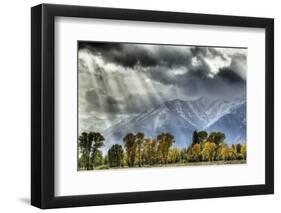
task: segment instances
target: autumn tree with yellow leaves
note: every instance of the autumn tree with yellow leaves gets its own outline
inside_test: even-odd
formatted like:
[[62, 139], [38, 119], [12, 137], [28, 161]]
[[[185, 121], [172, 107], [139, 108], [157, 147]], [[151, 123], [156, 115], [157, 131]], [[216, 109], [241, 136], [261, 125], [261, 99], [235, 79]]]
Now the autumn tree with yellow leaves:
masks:
[[194, 131], [189, 145], [181, 149], [175, 146], [176, 139], [172, 134], [165, 132], [159, 134], [154, 138], [148, 138], [143, 132], [135, 133], [128, 133], [123, 139], [123, 144], [113, 144], [104, 155], [99, 148], [108, 142], [100, 133], [84, 133], [78, 138], [79, 152], [79, 169], [83, 170], [102, 169], [114, 167], [116, 168], [127, 167], [141, 167], [162, 166], [166, 164], [187, 165], [190, 163], [204, 162], [208, 162], [212, 164], [215, 162], [227, 163], [232, 161], [245, 162], [247, 158], [247, 145], [238, 143], [230, 145], [226, 143], [226, 135], [222, 132], [210, 132], [209, 134], [205, 131]]

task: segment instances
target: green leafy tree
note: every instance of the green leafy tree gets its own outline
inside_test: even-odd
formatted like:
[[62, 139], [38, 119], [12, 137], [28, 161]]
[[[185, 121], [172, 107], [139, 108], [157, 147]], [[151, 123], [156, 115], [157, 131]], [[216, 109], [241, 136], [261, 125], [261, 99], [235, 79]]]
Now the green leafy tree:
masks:
[[94, 151], [96, 152], [92, 152], [92, 163], [94, 167], [99, 166], [103, 164], [103, 156], [101, 151], [99, 150]]
[[78, 165], [80, 170], [81, 169], [86, 169], [88, 164], [89, 160], [86, 154], [87, 153], [82, 153], [79, 158]]
[[216, 153], [217, 157], [216, 155], [217, 160], [222, 160], [226, 161], [227, 159], [228, 154], [228, 150], [229, 148], [227, 144], [223, 143], [222, 142], [219, 146], [219, 148], [218, 148]]
[[94, 143], [93, 147], [94, 149], [98, 149], [104, 145], [104, 140], [105, 140], [103, 136], [102, 137], [101, 133], [97, 132], [93, 132], [90, 134], [93, 134], [93, 139], [95, 143]]
[[220, 150], [219, 152], [220, 147], [224, 144], [225, 136], [226, 135], [222, 132], [211, 132], [208, 137], [207, 140], [208, 141], [214, 143], [215, 143], [216, 147], [213, 160], [219, 160], [220, 156]]
[[210, 142], [212, 142], [216, 144], [217, 146], [221, 144], [219, 143], [223, 143], [225, 139], [225, 134], [221, 132], [211, 132], [207, 140]]
[[248, 159], [247, 158], [247, 145], [245, 144], [243, 144], [241, 148], [241, 153], [243, 156], [244, 160]]
[[172, 148], [169, 150], [168, 157], [168, 162], [171, 163], [176, 163], [180, 162], [181, 158], [181, 153], [179, 149], [177, 148]]
[[104, 143], [104, 138], [100, 133], [96, 132], [92, 132], [86, 133], [88, 132], [83, 132], [78, 138], [78, 144], [80, 153], [80, 157], [79, 164], [80, 168], [83, 168], [87, 170], [92, 170], [94, 165], [100, 165], [102, 162], [102, 154], [99, 149]]
[[205, 141], [208, 137], [208, 133], [205, 131], [201, 131], [197, 133], [197, 136], [200, 144]]
[[156, 156], [157, 150], [157, 141], [154, 139], [147, 138], [144, 140], [143, 149], [143, 162], [147, 164], [152, 165], [156, 162], [157, 154]]
[[205, 144], [204, 148], [202, 152], [203, 158], [206, 159], [211, 162], [214, 160], [216, 149], [216, 144], [213, 142], [209, 142], [208, 140]]
[[[192, 142], [188, 147], [187, 149], [188, 161], [196, 161], [200, 160], [201, 156], [200, 154], [195, 154], [194, 155], [193, 148], [195, 144], [200, 144], [200, 149], [203, 149], [204, 143], [208, 137], [208, 133], [205, 131], [198, 131], [200, 132], [194, 131], [193, 134], [192, 138]], [[199, 148], [198, 146], [195, 148]]]
[[126, 162], [129, 167], [133, 167], [135, 163], [136, 154], [136, 150], [137, 146], [135, 142], [135, 140], [136, 136], [134, 134], [130, 133], [123, 138], [124, 146], [126, 150]]
[[118, 144], [114, 144], [108, 151], [108, 158], [109, 166], [112, 167], [121, 167], [123, 164], [124, 152], [122, 146]]
[[184, 162], [188, 161], [188, 153], [186, 148], [182, 148], [184, 149], [181, 149], [181, 161]]
[[138, 159], [138, 166], [141, 167], [142, 163], [142, 152], [143, 144], [145, 136], [144, 133], [140, 132], [138, 134], [137, 132], [135, 139], [137, 147]]
[[201, 161], [201, 148], [200, 144], [194, 144], [192, 148], [192, 154], [194, 161], [199, 162], [197, 161]]
[[104, 146], [104, 137], [100, 134], [102, 133], [96, 132], [92, 132], [90, 133], [94, 136], [93, 137], [94, 142], [91, 155], [93, 166], [97, 166], [102, 164], [103, 159], [102, 157], [102, 153], [99, 149], [103, 146]]
[[236, 160], [237, 154], [235, 145], [234, 144], [228, 149], [227, 156], [227, 160], [232, 161], [232, 160]]
[[78, 144], [81, 155], [80, 158], [81, 158], [81, 162], [80, 164], [81, 168], [83, 168], [87, 170], [89, 170], [93, 169], [92, 164], [91, 156], [93, 140], [94, 140], [94, 136], [93, 133], [88, 133], [84, 132], [79, 136], [78, 140]]
[[157, 152], [160, 163], [167, 163], [168, 156], [169, 150], [174, 142], [175, 142], [175, 140], [174, 136], [169, 133], [162, 133], [157, 136], [158, 145]]
[[108, 155], [106, 154], [103, 159], [103, 162], [106, 166], [108, 163]]

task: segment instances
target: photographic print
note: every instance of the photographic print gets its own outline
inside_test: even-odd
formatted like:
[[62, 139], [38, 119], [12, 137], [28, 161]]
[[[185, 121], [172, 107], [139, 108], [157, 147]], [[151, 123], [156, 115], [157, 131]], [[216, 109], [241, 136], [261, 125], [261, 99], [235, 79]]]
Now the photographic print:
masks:
[[77, 147], [78, 171], [111, 169], [161, 167], [222, 165], [245, 164], [247, 160], [247, 142], [246, 131], [247, 127], [246, 104], [247, 48], [243, 47], [222, 47], [182, 45], [124, 43], [110, 42], [78, 41], [78, 114]]
[[76, 6], [72, 5], [40, 4], [31, 8], [31, 204], [43, 209], [131, 203], [154, 202], [270, 194], [274, 193], [274, 18], [187, 13], [169, 11], [136, 10], [121, 8]]

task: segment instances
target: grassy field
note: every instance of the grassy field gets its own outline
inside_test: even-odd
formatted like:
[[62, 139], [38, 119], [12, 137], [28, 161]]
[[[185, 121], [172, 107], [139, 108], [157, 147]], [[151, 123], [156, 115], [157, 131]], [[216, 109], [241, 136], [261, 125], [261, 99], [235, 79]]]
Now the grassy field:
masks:
[[216, 165], [220, 165], [239, 164], [246, 164], [246, 160], [234, 160], [232, 161], [222, 161], [204, 162], [196, 162], [178, 163], [160, 164], [156, 164], [151, 166], [149, 165], [143, 165], [140, 167], [137, 166], [133, 167], [126, 167], [128, 166], [120, 167], [110, 167], [107, 165], [102, 165], [94, 168], [94, 170], [98, 170], [117, 169], [133, 169], [146, 168], [150, 168], [169, 167], [175, 167], [194, 166], [205, 166]]

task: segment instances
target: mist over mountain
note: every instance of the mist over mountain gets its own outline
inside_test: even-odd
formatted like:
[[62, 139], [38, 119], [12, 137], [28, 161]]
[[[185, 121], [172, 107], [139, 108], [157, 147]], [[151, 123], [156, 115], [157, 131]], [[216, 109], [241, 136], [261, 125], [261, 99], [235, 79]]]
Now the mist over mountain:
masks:
[[107, 148], [116, 143], [123, 144], [123, 138], [126, 134], [131, 133], [144, 132], [147, 137], [155, 137], [162, 132], [168, 132], [174, 135], [177, 143], [175, 145], [181, 148], [186, 147], [191, 143], [193, 131], [199, 131], [203, 130], [210, 131], [221, 131], [225, 133], [226, 137], [226, 143], [230, 144], [235, 143], [244, 143], [246, 139], [246, 103], [242, 100], [229, 101], [217, 99], [202, 98], [195, 100], [185, 101], [177, 99], [165, 102], [158, 106], [130, 118], [124, 119], [101, 132], [106, 140], [105, 142]]

